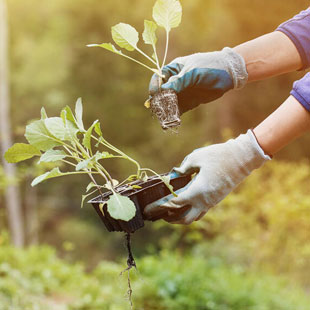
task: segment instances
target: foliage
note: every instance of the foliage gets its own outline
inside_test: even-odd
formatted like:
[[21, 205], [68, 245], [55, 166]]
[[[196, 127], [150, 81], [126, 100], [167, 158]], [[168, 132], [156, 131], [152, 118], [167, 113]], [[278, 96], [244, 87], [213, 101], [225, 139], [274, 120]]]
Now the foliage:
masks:
[[172, 255], [167, 253], [158, 257], [155, 256], [145, 257], [140, 264], [140, 271], [148, 285], [141, 285], [140, 289], [134, 288], [141, 294], [140, 301], [145, 309], [186, 309], [225, 310], [231, 310], [250, 309], [255, 310], [284, 309], [289, 310], [294, 309], [298, 310], [307, 309], [309, 302], [302, 292], [286, 286], [285, 281], [278, 280], [260, 273], [245, 272], [246, 270], [236, 265], [224, 265], [215, 258], [207, 260], [198, 256]]
[[[100, 124], [97, 119], [86, 131], [82, 119], [83, 109], [81, 99], [77, 99], [74, 115], [72, 111], [68, 106], [61, 110], [60, 117], [48, 117], [44, 107], [41, 111], [41, 119], [32, 122], [26, 126], [25, 136], [29, 144], [21, 143], [17, 143], [7, 150], [4, 157], [10, 163], [16, 163], [37, 156], [41, 157], [38, 163], [61, 162], [75, 168], [75, 171], [61, 172], [58, 166], [37, 177], [32, 181], [31, 185], [34, 186], [48, 179], [69, 175], [86, 174], [90, 177], [91, 181], [88, 185], [86, 190], [91, 193], [82, 196], [82, 205], [85, 198], [97, 192], [101, 193], [103, 188], [109, 189], [113, 193], [107, 202], [108, 211], [113, 218], [127, 221], [131, 219], [135, 216], [136, 209], [134, 203], [127, 197], [123, 197], [117, 193], [116, 185], [120, 183], [114, 181], [101, 162], [111, 158], [115, 158], [124, 159], [135, 164], [137, 169], [136, 175], [132, 175], [120, 184], [121, 185], [136, 179], [141, 180], [147, 180], [147, 171], [155, 172], [147, 168], [141, 168], [139, 163], [111, 144], [103, 138]], [[169, 179], [162, 177], [157, 174], [163, 181], [170, 189]], [[98, 184], [94, 176], [98, 175], [104, 179]], [[99, 146], [104, 147], [104, 150], [100, 150]], [[95, 140], [95, 146], [92, 145]], [[90, 192], [95, 187], [96, 189]]]
[[[139, 38], [139, 34], [135, 28], [128, 24], [120, 23], [111, 28], [112, 36], [113, 40], [118, 46], [127, 50], [128, 51], [132, 51], [136, 50], [157, 67], [154, 69], [143, 63], [131, 57], [116, 49], [115, 46], [110, 43], [94, 44], [89, 44], [88, 47], [98, 46], [117, 54], [125, 57], [160, 75], [158, 76], [164, 77], [162, 74], [162, 69], [165, 65], [169, 43], [169, 34], [172, 28], [178, 27], [181, 21], [182, 15], [182, 8], [179, 0], [157, 0], [153, 8], [153, 18], [155, 22], [147, 20], [144, 21], [144, 30], [142, 36], [145, 44], [148, 44], [152, 46], [154, 52], [152, 58], [142, 51], [137, 45]], [[166, 34], [166, 45], [165, 52], [162, 64], [159, 61], [156, 48], [157, 39], [156, 34], [157, 26], [165, 28]]]
[[291, 163], [274, 160], [255, 172], [221, 203], [209, 211], [203, 219], [189, 226], [172, 226], [173, 233], [167, 233], [161, 241], [163, 247], [183, 246], [191, 249], [193, 253], [221, 257], [228, 263], [237, 263], [259, 270], [266, 269], [275, 273], [288, 275], [294, 283], [299, 282], [308, 287], [310, 283], [310, 250], [310, 214], [309, 179], [310, 175], [309, 162]]
[[[224, 265], [216, 260], [207, 260], [197, 257], [187, 257], [165, 253], [159, 256], [144, 257], [137, 262], [139, 270], [133, 282], [134, 302], [136, 309], [173, 309], [237, 310], [244, 309], [263, 310], [272, 309], [276, 310], [307, 309], [309, 300], [298, 288], [289, 288], [284, 280], [278, 280], [266, 275], [251, 273], [246, 273], [241, 267]], [[86, 273], [81, 264], [69, 264], [57, 258], [53, 249], [47, 246], [33, 247], [26, 250], [17, 249], [2, 243], [0, 249], [0, 310], [6, 310], [12, 308], [20, 309], [39, 310], [59, 309], [68, 310], [121, 310], [129, 308], [127, 302], [123, 297], [126, 289], [127, 278], [119, 277], [119, 273], [123, 268], [122, 264], [113, 263], [106, 261], [101, 262], [92, 272]]]

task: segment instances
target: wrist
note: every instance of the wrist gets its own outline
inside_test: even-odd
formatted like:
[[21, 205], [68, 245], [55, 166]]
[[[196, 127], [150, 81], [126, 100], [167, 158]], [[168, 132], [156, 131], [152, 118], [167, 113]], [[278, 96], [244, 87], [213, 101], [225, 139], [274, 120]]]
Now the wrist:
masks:
[[258, 133], [255, 133], [255, 129], [251, 128], [249, 131], [251, 132], [254, 137], [257, 144], [257, 146], [265, 156], [270, 156], [268, 157], [273, 158], [273, 155], [269, 153], [265, 150], [264, 149], [260, 143], [259, 141], [262, 140], [260, 136], [259, 138], [255, 135]]
[[249, 142], [250, 147], [249, 148], [253, 154], [252, 157], [258, 159], [256, 158], [260, 158], [263, 161], [267, 160], [271, 160], [272, 156], [270, 155], [266, 152], [265, 151], [260, 144], [253, 130], [251, 129], [249, 129], [246, 135]]
[[288, 144], [306, 132], [310, 130], [310, 113], [291, 95], [282, 105], [267, 118], [256, 127], [253, 131], [259, 144], [266, 154], [274, 155], [276, 153]]
[[228, 64], [227, 66], [232, 79], [233, 80], [234, 88], [237, 89], [243, 88], [246, 84], [248, 80], [248, 75], [245, 61], [243, 57], [233, 49], [228, 47], [224, 47], [222, 51], [226, 60]]

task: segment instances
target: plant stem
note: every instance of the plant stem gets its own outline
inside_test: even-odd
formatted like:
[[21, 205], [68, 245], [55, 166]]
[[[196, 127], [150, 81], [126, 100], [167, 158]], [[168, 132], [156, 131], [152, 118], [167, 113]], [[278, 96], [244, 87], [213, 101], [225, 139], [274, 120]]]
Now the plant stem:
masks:
[[[93, 177], [92, 174], [98, 174], [102, 175], [106, 182], [107, 183], [109, 183], [110, 182], [113, 187], [113, 181], [111, 177], [107, 171], [100, 165], [103, 171], [102, 171], [95, 166], [95, 170], [96, 168], [97, 172], [92, 172], [91, 170], [85, 169], [86, 172], [89, 176], [95, 185], [96, 185], [99, 192], [102, 195], [101, 189], [100, 188], [96, 181]], [[81, 152], [79, 152], [75, 147], [75, 150], [74, 151], [82, 155], [82, 156], [87, 155], [84, 157], [88, 157], [87, 159], [91, 158], [89, 156], [89, 155], [82, 146], [76, 138], [75, 144], [76, 143], [79, 148]], [[69, 145], [67, 146], [64, 145], [64, 148], [68, 151], [71, 156], [70, 157], [74, 158], [78, 163], [82, 160], [85, 158], [82, 158], [74, 156], [73, 155], [69, 148], [71, 148]], [[77, 166], [68, 161], [64, 160], [62, 160], [62, 161], [72, 165], [76, 167]]]
[[72, 163], [69, 161], [62, 159], [61, 161], [72, 166], [76, 167], [77, 166], [73, 163]]
[[156, 61], [156, 64], [159, 72], [162, 76], [162, 73], [158, 57], [155, 44], [152, 44], [153, 49]]
[[[113, 180], [112, 178], [105, 168], [97, 162], [94, 166], [98, 173], [103, 176], [106, 182], [107, 183], [111, 183], [111, 187], [113, 188]], [[83, 156], [84, 156], [88, 159], [90, 159], [89, 153], [87, 152], [77, 139], [75, 141], [78, 147], [81, 151]]]
[[135, 62], [148, 69], [155, 73], [157, 73], [155, 69], [152, 68], [137, 60], [127, 55], [122, 53], [123, 54], [119, 54], [119, 55], [124, 56], [124, 57], [129, 59]]
[[91, 138], [92, 138], [98, 142], [99, 143], [103, 145], [111, 150], [112, 150], [121, 155], [122, 155], [120, 150], [119, 150], [115, 147], [112, 145], [101, 136], [99, 137], [102, 139], [98, 139], [96, 136], [92, 135], [91, 134]]
[[72, 155], [68, 155], [67, 157], [77, 160], [82, 158]]
[[[127, 181], [129, 181], [129, 177], [127, 178], [123, 181], [118, 184], [118, 186], [120, 186], [124, 184], [126, 184]], [[138, 180], [138, 175], [137, 178]]]
[[103, 194], [100, 187], [97, 183], [93, 176], [92, 177], [92, 173], [93, 172], [89, 171], [89, 174], [88, 174], [93, 183], [95, 184], [101, 196], [103, 196]]
[[138, 171], [138, 175], [141, 168], [138, 162], [133, 159], [123, 152], [112, 145], [107, 141], [104, 138], [104, 142], [96, 137], [92, 135], [91, 136], [91, 137], [106, 147], [107, 147], [124, 157], [124, 159], [126, 159], [134, 163], [137, 167]]
[[108, 182], [106, 183], [111, 183], [112, 188], [114, 188], [113, 181], [112, 177], [110, 175], [103, 166], [99, 163], [97, 163], [97, 165], [98, 165], [100, 169], [99, 170], [97, 166], [96, 168], [96, 164], [95, 166], [96, 169], [105, 175], [105, 180]]
[[147, 168], [142, 168], [141, 171], [148, 171], [152, 173], [161, 179], [167, 187], [173, 196], [174, 194], [175, 198], [177, 196], [175, 192], [169, 188], [168, 184], [167, 183], [162, 176], [157, 173], [151, 169]]
[[141, 168], [140, 171], [148, 171], [162, 179], [161, 175], [157, 173], [151, 169], [147, 168]]
[[[70, 154], [67, 157], [75, 159], [78, 163], [80, 162], [81, 158], [77, 156], [74, 156], [73, 154], [68, 147], [70, 147], [69, 145], [65, 146], [67, 145], [63, 145], [64, 149]], [[66, 163], [74, 166], [75, 168], [76, 166], [75, 164], [65, 160], [61, 160]], [[78, 151], [75, 147], [73, 152], [78, 153]]]
[[136, 50], [144, 56], [154, 64], [157, 65], [155, 61], [141, 50], [137, 47], [136, 46]]
[[165, 64], [168, 51], [169, 41], [169, 31], [166, 30], [166, 43], [165, 52], [162, 65], [161, 68], [162, 71], [162, 67], [163, 68]]
[[[88, 174], [88, 172], [86, 171], [75, 171], [77, 172], [73, 171], [75, 172], [67, 172], [67, 174]], [[92, 172], [92, 174], [101, 174], [98, 172]]]
[[73, 157], [73, 154], [67, 146], [63, 145], [64, 149]]
[[75, 148], [65, 143], [62, 143], [64, 148], [72, 155], [73, 155], [71, 151], [70, 150], [70, 149], [76, 153], [82, 155], [83, 157], [82, 153]]
[[88, 159], [90, 158], [89, 154], [80, 143], [77, 138], [76, 140], [75, 138], [75, 142], [78, 147], [80, 150], [82, 154], [82, 156]]

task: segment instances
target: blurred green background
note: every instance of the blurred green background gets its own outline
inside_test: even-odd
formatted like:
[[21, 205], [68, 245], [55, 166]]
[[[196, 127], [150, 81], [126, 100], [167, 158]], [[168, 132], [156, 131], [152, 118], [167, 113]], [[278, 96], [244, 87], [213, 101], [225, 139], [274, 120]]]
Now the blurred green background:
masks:
[[[65, 105], [73, 106], [78, 97], [84, 98], [84, 122], [89, 125], [96, 119], [100, 118], [105, 137], [142, 164], [160, 173], [168, 171], [194, 149], [206, 144], [216, 143], [237, 135], [260, 122], [288, 97], [293, 81], [303, 76], [304, 72], [297, 72], [251, 84], [239, 91], [229, 93], [217, 101], [200, 107], [182, 117], [182, 125], [178, 134], [163, 132], [143, 104], [148, 95], [148, 84], [150, 73], [131, 62], [101, 49], [87, 48], [85, 44], [111, 41], [110, 27], [120, 21], [132, 24], [141, 33], [143, 29], [143, 19], [150, 19], [154, 0], [56, 0], [50, 1], [28, 0], [8, 0], [11, 113], [14, 142], [23, 141], [24, 128], [28, 121], [39, 117], [40, 108], [44, 105], [49, 115], [55, 115]], [[169, 225], [161, 222], [150, 224], [133, 235], [133, 250], [137, 259], [138, 271], [133, 273], [134, 302], [137, 309], [268, 310], [293, 310], [310, 309], [310, 242], [309, 149], [310, 137], [308, 134], [280, 152], [273, 161], [254, 173], [234, 192], [200, 221], [188, 226]], [[108, 233], [90, 205], [80, 209], [80, 197], [88, 182], [87, 178], [68, 178], [51, 180], [33, 189], [29, 186], [32, 178], [40, 172], [33, 161], [18, 165], [18, 178], [9, 181], [0, 167], [0, 310], [70, 309], [74, 310], [125, 309], [129, 307], [125, 297], [127, 280], [118, 273], [127, 266], [124, 236], [120, 233]], [[279, 0], [182, 0], [183, 18], [181, 26], [172, 32], [168, 60], [196, 52], [212, 51], [235, 45], [272, 31], [281, 23], [310, 5], [306, 0], [283, 1]], [[17, 249], [11, 246], [4, 195], [6, 188], [12, 181], [20, 186], [27, 249]], [[117, 179], [127, 175], [134, 168], [125, 164], [112, 162], [109, 168]], [[163, 50], [164, 42], [160, 40], [159, 45]]]

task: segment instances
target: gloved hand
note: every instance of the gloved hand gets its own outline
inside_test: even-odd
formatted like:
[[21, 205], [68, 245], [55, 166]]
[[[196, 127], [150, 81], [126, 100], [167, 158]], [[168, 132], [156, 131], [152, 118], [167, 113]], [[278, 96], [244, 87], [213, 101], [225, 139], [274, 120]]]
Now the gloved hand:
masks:
[[[271, 159], [260, 147], [252, 131], [248, 129], [248, 132], [226, 142], [221, 144], [217, 144], [201, 148], [194, 151], [186, 157], [179, 168], [173, 170], [180, 174], [188, 174], [197, 173], [189, 184], [177, 191], [178, 197], [169, 195], [146, 206], [144, 213], [147, 219], [153, 219], [157, 218], [159, 214], [168, 222], [182, 224], [189, 224], [196, 220], [200, 219], [210, 208], [214, 206], [222, 200], [246, 177], [254, 170], [263, 165], [266, 161]], [[166, 211], [165, 215], [162, 211]]]
[[165, 77], [163, 86], [159, 84], [161, 80], [155, 73], [150, 82], [149, 89], [149, 93], [151, 97], [160, 89], [174, 89], [178, 95], [178, 100], [180, 112], [182, 114], [187, 111], [196, 107], [200, 104], [209, 102], [221, 97], [224, 93], [233, 88], [237, 89], [242, 87], [246, 84], [248, 76], [244, 59], [230, 48], [226, 47], [221, 51], [205, 53], [199, 53], [177, 58], [163, 68], [162, 72]]

